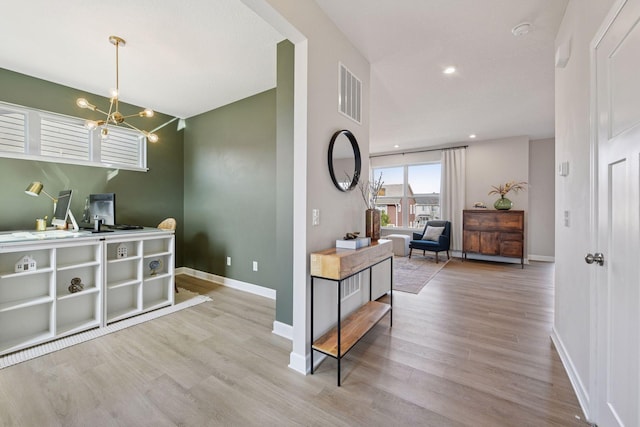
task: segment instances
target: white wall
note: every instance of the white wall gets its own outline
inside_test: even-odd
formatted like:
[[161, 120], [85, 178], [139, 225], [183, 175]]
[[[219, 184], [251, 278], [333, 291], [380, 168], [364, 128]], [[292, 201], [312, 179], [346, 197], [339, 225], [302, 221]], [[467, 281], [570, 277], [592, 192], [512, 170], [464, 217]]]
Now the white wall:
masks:
[[528, 237], [529, 259], [544, 261], [554, 261], [555, 239], [554, 216], [555, 208], [555, 139], [550, 139], [529, 141], [529, 183], [528, 187], [529, 201], [529, 232]]
[[[518, 136], [504, 139], [481, 141], [475, 141], [467, 147], [466, 190], [466, 201], [465, 205], [467, 209], [472, 208], [475, 202], [484, 202], [490, 210], [499, 196], [488, 194], [492, 187], [511, 181], [529, 181], [529, 138], [524, 136]], [[517, 194], [510, 192], [506, 197], [513, 201], [513, 210], [523, 210], [528, 211], [528, 193], [524, 191]]]
[[[364, 205], [357, 191], [344, 193], [334, 187], [328, 171], [327, 160], [329, 141], [335, 130], [349, 129], [358, 140], [362, 158], [367, 159], [369, 155], [369, 105], [370, 71], [368, 62], [329, 19], [313, 0], [242, 0], [295, 44], [295, 59], [294, 156], [294, 277], [293, 348], [289, 366], [304, 373], [309, 370], [309, 291], [310, 287], [309, 266], [309, 253], [335, 246], [335, 241], [349, 231], [364, 230]], [[362, 123], [358, 124], [338, 113], [338, 65], [340, 61], [362, 81]], [[319, 284], [320, 295], [316, 294], [319, 311], [323, 316], [316, 319], [317, 330], [321, 330], [336, 320], [333, 316], [337, 303], [335, 285]], [[314, 227], [311, 222], [312, 209], [320, 210], [320, 224]], [[362, 176], [368, 177], [368, 163], [363, 161]], [[355, 306], [358, 298], [348, 305]]]
[[[556, 164], [568, 160], [570, 173], [567, 177], [556, 176], [555, 221], [556, 236], [555, 243], [555, 315], [553, 336], [583, 408], [589, 417], [589, 402], [594, 386], [590, 354], [595, 343], [591, 341], [590, 332], [594, 319], [590, 318], [589, 267], [584, 261], [584, 255], [594, 249], [590, 247], [590, 116], [590, 44], [606, 14], [615, 0], [571, 0], [568, 5], [556, 39], [556, 48], [565, 43], [571, 43], [571, 55], [565, 69], [557, 69], [555, 74], [556, 88], [555, 106], [556, 114], [555, 150]], [[570, 212], [569, 226], [564, 225], [564, 211]]]

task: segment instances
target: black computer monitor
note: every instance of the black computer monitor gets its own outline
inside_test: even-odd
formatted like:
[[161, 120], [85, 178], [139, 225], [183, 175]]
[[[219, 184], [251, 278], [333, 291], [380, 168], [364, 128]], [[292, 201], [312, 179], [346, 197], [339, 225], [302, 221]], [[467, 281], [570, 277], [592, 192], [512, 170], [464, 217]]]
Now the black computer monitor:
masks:
[[97, 219], [102, 219], [105, 225], [116, 225], [116, 216], [115, 193], [103, 193], [101, 194], [90, 194], [89, 199], [89, 205], [90, 223], [94, 224]]
[[61, 190], [58, 196], [55, 210], [54, 215], [51, 222], [52, 226], [61, 227], [65, 227], [67, 223], [67, 219], [69, 215], [72, 194], [72, 190]]

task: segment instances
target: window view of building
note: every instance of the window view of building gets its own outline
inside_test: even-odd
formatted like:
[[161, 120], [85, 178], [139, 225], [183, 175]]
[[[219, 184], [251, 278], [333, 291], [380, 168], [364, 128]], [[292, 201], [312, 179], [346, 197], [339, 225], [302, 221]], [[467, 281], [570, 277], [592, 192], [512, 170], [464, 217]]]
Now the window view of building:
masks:
[[430, 164], [410, 165], [373, 169], [373, 177], [377, 181], [381, 174], [383, 185], [377, 199], [376, 208], [381, 211], [381, 221], [383, 227], [423, 228], [428, 220], [441, 218], [440, 207], [440, 192], [441, 166], [439, 162]]

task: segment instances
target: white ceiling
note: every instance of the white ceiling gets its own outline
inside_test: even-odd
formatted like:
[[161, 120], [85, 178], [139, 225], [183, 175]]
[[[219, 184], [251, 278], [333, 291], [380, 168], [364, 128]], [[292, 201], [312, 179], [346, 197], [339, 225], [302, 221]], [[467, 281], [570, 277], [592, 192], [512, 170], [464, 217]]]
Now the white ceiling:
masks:
[[[567, 0], [315, 0], [371, 62], [371, 152], [376, 153], [468, 142], [468, 134], [476, 133], [479, 140], [524, 135], [534, 139], [554, 136], [554, 40]], [[238, 0], [112, 0], [107, 3], [90, 0], [68, 0], [59, 3], [48, 0], [8, 1], [0, 17], [0, 67], [105, 96], [115, 84], [115, 48], [107, 40], [111, 34], [124, 38], [128, 44], [120, 50], [120, 100], [175, 116], [186, 118], [275, 87], [276, 43], [284, 38]], [[524, 20], [533, 23], [532, 33], [515, 38], [510, 29]], [[441, 69], [454, 64], [459, 71], [446, 77]]]
[[182, 118], [186, 118], [275, 87], [276, 83], [276, 44], [284, 38], [270, 26], [238, 0], [135, 0], [110, 0], [106, 2], [94, 0], [66, 0], [62, 2], [47, 0], [7, 1], [0, 15], [0, 67], [105, 96], [115, 87], [115, 48], [108, 40], [110, 35], [121, 36], [128, 43], [119, 50], [120, 100]]
[[[479, 140], [525, 135], [535, 140], [554, 136], [554, 40], [568, 0], [315, 0], [371, 63], [370, 151], [374, 153], [413, 149], [461, 142], [468, 143], [470, 134], [476, 134]], [[533, 30], [525, 36], [516, 37], [510, 32], [513, 27], [524, 21], [533, 24]], [[443, 75], [442, 70], [449, 65], [457, 66], [458, 72], [452, 75]]]

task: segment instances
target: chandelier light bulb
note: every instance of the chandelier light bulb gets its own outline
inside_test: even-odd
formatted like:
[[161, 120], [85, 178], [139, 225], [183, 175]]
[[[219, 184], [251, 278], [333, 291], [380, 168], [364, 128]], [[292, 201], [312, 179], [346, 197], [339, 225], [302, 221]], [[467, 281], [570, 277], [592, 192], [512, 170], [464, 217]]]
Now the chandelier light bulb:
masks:
[[94, 106], [88, 102], [85, 98], [78, 98], [76, 102], [77, 106], [81, 108], [90, 109], [95, 110], [95, 106]]
[[159, 138], [158, 137], [155, 133], [147, 133], [147, 138], [150, 142], [154, 143], [158, 142]]
[[87, 128], [89, 130], [93, 130], [97, 128], [98, 127], [98, 123], [96, 121], [90, 120], [86, 120], [85, 123], [85, 128]]
[[111, 98], [117, 98], [119, 94], [118, 95], [118, 90], [114, 88], [112, 88], [109, 93]]
[[146, 108], [142, 113], [142, 116], [145, 117], [153, 117], [154, 115], [154, 111], [150, 109]]

